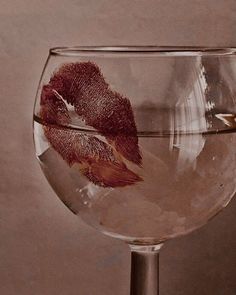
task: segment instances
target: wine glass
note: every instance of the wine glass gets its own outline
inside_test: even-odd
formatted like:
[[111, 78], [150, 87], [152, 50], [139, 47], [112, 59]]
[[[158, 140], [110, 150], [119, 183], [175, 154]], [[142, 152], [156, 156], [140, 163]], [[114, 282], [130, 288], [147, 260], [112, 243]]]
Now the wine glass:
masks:
[[170, 47], [142, 46], [126, 47], [85, 47], [55, 48], [51, 49], [39, 83], [34, 111], [34, 135], [36, 154], [42, 169], [48, 181], [62, 202], [75, 214], [92, 226], [107, 235], [121, 239], [131, 246], [131, 295], [153, 295], [159, 293], [158, 272], [159, 250], [166, 240], [189, 233], [205, 224], [229, 203], [236, 190], [236, 167], [235, 163], [236, 125], [236, 48]]

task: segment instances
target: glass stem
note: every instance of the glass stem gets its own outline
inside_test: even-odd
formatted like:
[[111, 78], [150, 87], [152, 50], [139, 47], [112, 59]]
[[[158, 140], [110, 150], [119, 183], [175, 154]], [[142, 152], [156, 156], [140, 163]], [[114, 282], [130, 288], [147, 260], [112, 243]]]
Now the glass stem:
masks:
[[130, 295], [159, 295], [159, 252], [162, 245], [163, 244], [146, 246], [142, 245], [130, 245], [131, 251], [131, 282]]

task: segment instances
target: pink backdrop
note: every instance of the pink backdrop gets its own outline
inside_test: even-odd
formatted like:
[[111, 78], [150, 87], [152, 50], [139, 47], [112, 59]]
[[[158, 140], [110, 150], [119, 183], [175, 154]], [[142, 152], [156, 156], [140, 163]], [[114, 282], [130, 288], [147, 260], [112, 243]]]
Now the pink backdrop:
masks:
[[[236, 0], [155, 0], [126, 1], [110, 0], [50, 0], [45, 1], [33, 0], [0, 0], [0, 84], [1, 88], [0, 127], [1, 136], [0, 153], [0, 165], [1, 169], [0, 190], [0, 295], [89, 295], [116, 295], [129, 294], [129, 280], [130, 264], [128, 247], [121, 242], [104, 236], [82, 223], [67, 210], [58, 200], [44, 178], [34, 156], [31, 127], [33, 102], [38, 82], [49, 48], [58, 45], [138, 44], [177, 45], [236, 45]], [[167, 242], [161, 253], [161, 295], [236, 295], [236, 221], [235, 217], [236, 201], [234, 200], [225, 210], [205, 227], [188, 236]]]

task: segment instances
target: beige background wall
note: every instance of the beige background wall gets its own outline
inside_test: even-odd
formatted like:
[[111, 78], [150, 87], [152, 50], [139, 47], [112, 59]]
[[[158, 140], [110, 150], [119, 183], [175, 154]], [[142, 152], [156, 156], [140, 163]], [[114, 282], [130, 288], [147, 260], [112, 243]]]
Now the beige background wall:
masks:
[[[0, 142], [0, 286], [0, 295], [116, 295], [129, 294], [129, 277], [130, 265], [128, 247], [119, 241], [103, 236], [79, 221], [60, 203], [46, 182], [35, 159], [31, 135], [31, 123], [33, 102], [38, 81], [48, 52], [48, 48], [57, 45], [135, 44], [182, 45], [236, 45], [236, 0], [230, 0], [144, 0], [140, 1], [100, 0], [44, 0], [0, 0]], [[234, 200], [227, 209], [202, 229], [188, 236], [168, 242], [161, 253], [161, 295], [236, 295], [236, 201]]]

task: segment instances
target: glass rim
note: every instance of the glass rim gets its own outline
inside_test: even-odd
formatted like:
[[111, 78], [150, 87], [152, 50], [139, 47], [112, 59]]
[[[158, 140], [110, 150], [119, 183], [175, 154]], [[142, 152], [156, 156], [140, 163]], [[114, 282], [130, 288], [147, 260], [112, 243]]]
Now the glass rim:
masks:
[[100, 55], [98, 54], [105, 55], [113, 54], [124, 55], [126, 54], [131, 55], [135, 55], [139, 54], [144, 55], [170, 56], [221, 56], [232, 55], [236, 54], [236, 47], [222, 47], [190, 46], [158, 46], [154, 45], [138, 46], [140, 45], [130, 46], [123, 45], [113, 46], [102, 45], [100, 46], [80, 46], [58, 47], [54, 47], [49, 50], [50, 55], [63, 56], [77, 56], [89, 54]]

